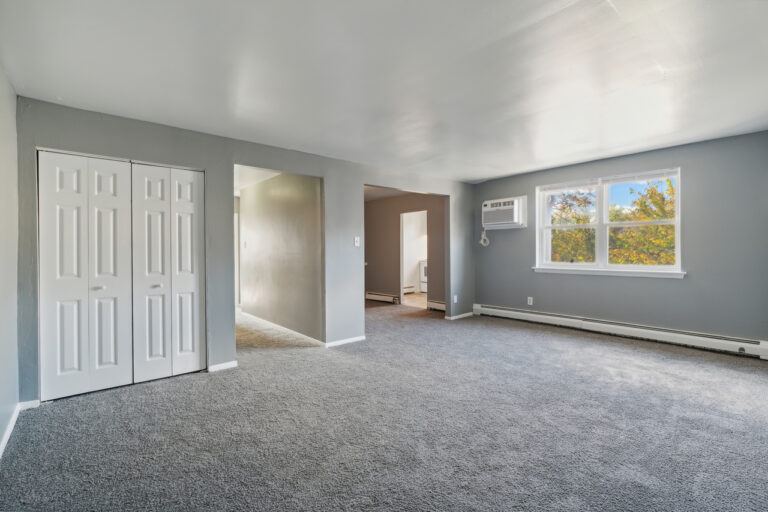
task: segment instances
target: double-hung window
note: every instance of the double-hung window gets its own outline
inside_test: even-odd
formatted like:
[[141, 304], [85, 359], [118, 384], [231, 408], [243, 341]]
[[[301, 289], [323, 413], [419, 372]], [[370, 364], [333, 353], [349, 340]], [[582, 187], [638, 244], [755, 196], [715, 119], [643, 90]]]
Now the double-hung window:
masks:
[[536, 196], [537, 224], [537, 258], [535, 270], [545, 272], [601, 274], [666, 277], [682, 277], [680, 257], [680, 172], [678, 168], [646, 173], [595, 179], [571, 183], [537, 187]]

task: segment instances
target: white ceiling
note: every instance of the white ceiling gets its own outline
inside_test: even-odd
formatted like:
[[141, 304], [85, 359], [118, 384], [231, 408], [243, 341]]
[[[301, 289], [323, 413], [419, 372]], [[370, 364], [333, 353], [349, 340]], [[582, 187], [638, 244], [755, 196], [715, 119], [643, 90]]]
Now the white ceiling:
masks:
[[19, 95], [375, 165], [403, 174], [414, 173], [472, 181], [575, 162], [768, 128], [768, 0], [399, 0], [373, 1], [347, 0], [205, 0], [0, 0], [0, 59]]
[[234, 195], [239, 196], [242, 189], [269, 179], [280, 174], [279, 172], [261, 168], [234, 164]]

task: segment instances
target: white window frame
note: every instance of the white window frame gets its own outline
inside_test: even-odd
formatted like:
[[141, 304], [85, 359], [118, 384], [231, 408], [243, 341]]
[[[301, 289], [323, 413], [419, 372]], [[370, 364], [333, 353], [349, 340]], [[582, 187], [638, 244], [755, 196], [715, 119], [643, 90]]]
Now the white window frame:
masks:
[[[536, 186], [536, 266], [532, 268], [537, 272], [624, 276], [639, 277], [683, 278], [686, 273], [682, 271], [681, 256], [681, 184], [680, 167], [623, 175], [540, 186]], [[666, 178], [674, 178], [676, 186], [675, 205], [675, 218], [653, 221], [609, 222], [609, 196], [610, 186], [619, 183]], [[675, 225], [675, 265], [647, 265], [611, 264], [608, 260], [608, 244], [610, 227], [623, 227], [647, 226], [650, 225]], [[545, 195], [557, 192], [572, 190], [578, 188], [593, 188], [596, 193], [596, 214], [595, 222], [587, 224], [550, 225], [547, 218]], [[595, 263], [554, 263], [546, 261], [548, 242], [547, 234], [553, 229], [577, 229], [588, 228], [595, 229]]]

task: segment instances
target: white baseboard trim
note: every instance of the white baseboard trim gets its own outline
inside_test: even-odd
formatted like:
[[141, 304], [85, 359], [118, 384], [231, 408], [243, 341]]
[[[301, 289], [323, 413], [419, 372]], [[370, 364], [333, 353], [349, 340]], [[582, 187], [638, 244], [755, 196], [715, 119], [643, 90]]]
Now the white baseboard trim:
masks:
[[17, 404], [15, 407], [10, 419], [4, 430], [2, 437], [0, 440], [0, 457], [1, 459], [7, 445], [11, 435], [16, 423], [20, 410], [20, 404]]
[[445, 311], [446, 307], [444, 302], [432, 301], [427, 300], [427, 309], [432, 309], [436, 310]]
[[470, 312], [453, 316], [445, 316], [445, 319], [450, 320], [457, 320], [469, 317], [475, 315], [474, 311]]
[[33, 400], [31, 401], [20, 402], [19, 405], [19, 410], [21, 411], [25, 410], [39, 407], [41, 404], [40, 400]]
[[365, 299], [368, 300], [380, 301], [384, 302], [395, 303], [399, 302], [399, 297], [394, 295], [372, 292], [365, 292]]
[[227, 362], [211, 365], [208, 366], [208, 372], [214, 372], [234, 368], [238, 366], [238, 362], [235, 360]]
[[473, 308], [474, 314], [494, 316], [573, 328], [583, 330], [626, 337], [642, 339], [712, 350], [757, 356], [763, 359], [768, 359], [768, 341], [729, 337], [693, 332], [667, 329], [580, 317], [498, 307], [478, 304], [474, 304]]
[[346, 344], [364, 340], [367, 338], [364, 336], [355, 337], [344, 339], [328, 342], [324, 343], [327, 348]]
[[305, 340], [313, 342], [320, 346], [324, 344], [324, 342], [288, 328], [283, 326], [254, 315], [250, 314], [246, 312], [242, 312], [242, 315], [258, 320], [260, 322], [264, 323], [273, 328], [293, 336], [299, 337]]

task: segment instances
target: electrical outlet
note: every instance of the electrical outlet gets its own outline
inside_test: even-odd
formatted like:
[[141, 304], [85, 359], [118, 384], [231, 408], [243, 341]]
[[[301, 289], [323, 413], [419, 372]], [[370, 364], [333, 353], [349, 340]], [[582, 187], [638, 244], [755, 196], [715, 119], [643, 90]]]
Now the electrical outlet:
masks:
[[533, 304], [533, 297], [527, 297], [527, 305], [532, 306]]
[[361, 241], [360, 237], [359, 236], [355, 236], [354, 239], [354, 246], [356, 247], [360, 247]]
[[456, 304], [458, 303], [458, 297], [459, 296], [455, 295], [453, 297], [453, 303]]

